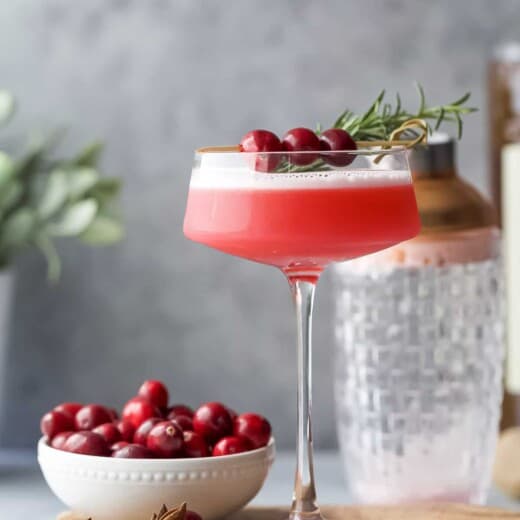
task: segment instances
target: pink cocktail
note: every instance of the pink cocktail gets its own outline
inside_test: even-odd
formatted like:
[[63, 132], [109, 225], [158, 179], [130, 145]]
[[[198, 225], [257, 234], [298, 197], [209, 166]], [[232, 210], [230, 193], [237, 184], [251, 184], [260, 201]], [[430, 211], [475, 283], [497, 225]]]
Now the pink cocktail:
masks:
[[[302, 164], [302, 152], [283, 152], [284, 173], [263, 173], [254, 169], [256, 164], [265, 164], [276, 151], [259, 154], [216, 151], [196, 154], [189, 191], [184, 226], [184, 234], [192, 240], [227, 253], [278, 267], [287, 275], [294, 297], [298, 328], [298, 410], [297, 465], [291, 519], [319, 520], [321, 516], [316, 501], [312, 456], [311, 411], [311, 324], [314, 289], [321, 272], [329, 263], [351, 259], [389, 247], [417, 235], [420, 225], [415, 198], [405, 151], [393, 149], [381, 155], [381, 150], [360, 150], [349, 153], [351, 161], [344, 161], [346, 152], [326, 152], [327, 160], [317, 162], [319, 170], [301, 172], [290, 163], [293, 155], [295, 163]], [[334, 167], [338, 162], [349, 166]]]
[[[416, 235], [419, 229], [414, 192], [407, 172], [353, 172], [349, 171], [329, 172], [326, 178], [321, 174], [267, 174], [244, 171], [238, 173], [233, 171], [219, 173], [197, 170], [194, 174], [190, 188], [184, 225], [185, 235], [192, 240], [233, 255], [297, 272], [303, 268], [320, 270], [331, 262], [351, 259], [386, 248]], [[230, 186], [228, 182], [218, 183], [218, 175], [233, 177], [243, 175], [244, 179], [236, 178], [236, 187]]]

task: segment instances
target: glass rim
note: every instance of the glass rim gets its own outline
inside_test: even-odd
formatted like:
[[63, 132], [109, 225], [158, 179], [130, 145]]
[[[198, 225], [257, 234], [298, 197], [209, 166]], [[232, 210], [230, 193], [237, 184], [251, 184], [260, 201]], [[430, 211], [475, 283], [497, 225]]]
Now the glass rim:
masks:
[[221, 147], [220, 151], [217, 147], [203, 147], [195, 150], [195, 156], [241, 156], [245, 157], [266, 156], [279, 156], [290, 157], [306, 155], [320, 155], [329, 157], [349, 155], [358, 156], [371, 156], [383, 154], [388, 155], [396, 155], [400, 153], [406, 152], [407, 148], [403, 145], [397, 145], [389, 148], [385, 148], [381, 146], [371, 147], [364, 147], [353, 150], [319, 150], [313, 151], [307, 150], [303, 151], [269, 151], [243, 152], [233, 147]]

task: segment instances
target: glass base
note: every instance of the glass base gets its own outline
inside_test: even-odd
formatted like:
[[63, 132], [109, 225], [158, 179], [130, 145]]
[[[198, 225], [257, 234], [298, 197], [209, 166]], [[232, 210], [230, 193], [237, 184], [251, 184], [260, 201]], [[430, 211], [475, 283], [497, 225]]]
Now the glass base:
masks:
[[297, 512], [290, 512], [289, 516], [289, 520], [324, 520], [324, 517], [322, 516], [319, 508], [317, 508], [313, 511]]

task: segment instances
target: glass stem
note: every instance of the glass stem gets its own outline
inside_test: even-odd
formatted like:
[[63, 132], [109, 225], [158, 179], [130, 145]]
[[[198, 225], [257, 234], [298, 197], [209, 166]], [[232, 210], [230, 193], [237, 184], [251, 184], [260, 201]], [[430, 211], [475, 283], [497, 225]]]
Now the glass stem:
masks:
[[290, 277], [289, 280], [295, 305], [297, 324], [298, 385], [297, 390], [297, 460], [293, 498], [290, 516], [291, 519], [305, 519], [321, 517], [316, 501], [316, 495], [314, 477], [312, 435], [311, 425], [312, 383], [312, 317], [315, 288], [317, 279], [306, 277], [302, 278]]

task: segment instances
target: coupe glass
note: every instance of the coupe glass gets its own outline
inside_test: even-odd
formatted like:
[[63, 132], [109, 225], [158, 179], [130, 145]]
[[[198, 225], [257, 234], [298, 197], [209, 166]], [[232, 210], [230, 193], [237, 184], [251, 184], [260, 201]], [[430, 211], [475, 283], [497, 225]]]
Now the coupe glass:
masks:
[[[184, 223], [184, 233], [189, 239], [230, 254], [277, 267], [284, 273], [291, 289], [296, 312], [298, 373], [297, 404], [297, 455], [294, 491], [290, 518], [312, 520], [322, 518], [317, 504], [314, 478], [311, 421], [311, 340], [313, 304], [315, 287], [323, 270], [329, 263], [348, 260], [389, 247], [416, 235], [421, 228], [406, 154], [404, 148], [382, 149], [363, 149], [352, 152], [289, 152], [251, 153], [209, 148], [199, 150], [195, 155]], [[265, 173], [276, 168], [281, 173]]]

